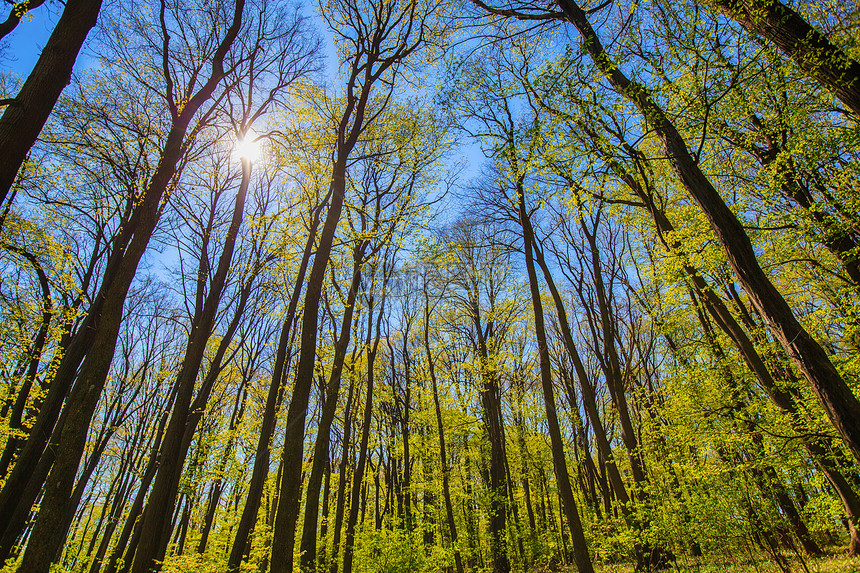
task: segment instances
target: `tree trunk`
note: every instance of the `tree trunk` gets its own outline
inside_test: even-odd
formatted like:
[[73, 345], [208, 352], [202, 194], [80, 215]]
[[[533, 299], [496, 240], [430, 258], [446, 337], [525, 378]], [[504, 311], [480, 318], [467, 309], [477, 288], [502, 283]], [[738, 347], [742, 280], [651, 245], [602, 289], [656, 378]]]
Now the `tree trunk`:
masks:
[[339, 553], [345, 506], [347, 475], [349, 465], [347, 453], [352, 444], [352, 430], [353, 424], [352, 420], [353, 400], [355, 384], [351, 375], [345, 410], [346, 410], [344, 422], [342, 451], [339, 467], [339, 473], [332, 547], [329, 559], [329, 573], [337, 573], [337, 561]]
[[[26, 156], [42, 129], [63, 89], [70, 83], [72, 70], [80, 50], [91, 29], [96, 23], [102, 0], [67, 0], [61, 17], [41, 53], [40, 57], [21, 89], [0, 118], [0, 205], [5, 201]], [[19, 10], [18, 6], [14, 6], [13, 11]]]
[[256, 521], [269, 466], [271, 442], [275, 430], [277, 413], [284, 397], [283, 385], [294, 332], [293, 324], [305, 276], [316, 238], [321, 211], [329, 195], [313, 210], [308, 236], [279, 338], [278, 345], [259, 436], [255, 452], [252, 472], [245, 504], [242, 512], [228, 560], [228, 571], [232, 572], [239, 569], [243, 557], [247, 556], [248, 539]]
[[[424, 294], [425, 300], [423, 334], [424, 348], [428, 365], [428, 369], [431, 382], [435, 415], [440, 449], [440, 464], [442, 475], [442, 489], [448, 526], [452, 544], [456, 569], [457, 573], [464, 573], [462, 560], [458, 545], [458, 537], [450, 491], [450, 468], [447, 460], [445, 436], [440, 404], [438, 387], [435, 368], [435, 362], [431, 350], [429, 338], [430, 318], [430, 310], [429, 295], [425, 289]], [[533, 517], [532, 526], [534, 530]]]
[[[529, 279], [540, 365], [542, 387], [551, 445], [553, 463], [559, 495], [572, 538], [574, 560], [579, 573], [590, 573], [594, 571], [590, 558], [577, 505], [571, 487], [560, 427], [558, 421], [552, 381], [552, 368], [546, 336], [540, 290], [536, 273], [532, 248], [534, 242], [534, 233], [527, 213], [524, 195], [525, 191], [520, 179], [517, 188], [520, 224], [522, 229], [527, 272]], [[605, 331], [604, 336], [609, 336]]]
[[[198, 306], [192, 321], [192, 328], [181, 366], [176, 378], [177, 395], [159, 455], [159, 464], [142, 521], [142, 535], [134, 557], [132, 573], [145, 573], [154, 568], [154, 562], [162, 561], [170, 533], [170, 513], [175, 501], [185, 457], [183, 448], [195, 385], [208, 342], [213, 330], [222, 292], [231, 266], [235, 244], [244, 215], [244, 205], [250, 181], [251, 165], [247, 159], [242, 159], [242, 178], [235, 200], [232, 216], [216, 271], [210, 282], [202, 307]], [[208, 254], [203, 252], [200, 259], [207, 258]], [[205, 402], [198, 405], [201, 411], [205, 406]], [[203, 289], [201, 280], [198, 289]]]
[[[831, 422], [853, 454], [856, 460], [860, 461], [860, 402], [830, 361], [824, 349], [801, 325], [786, 302], [759, 265], [749, 238], [740, 222], [699, 167], [676, 128], [653, 99], [645, 86], [632, 81], [613, 63], [579, 5], [573, 0], [558, 0], [560, 6], [569, 20], [582, 35], [584, 48], [614, 89], [635, 105], [647, 123], [659, 136], [673, 168], [684, 186], [703, 211], [726, 254], [730, 265], [750, 298], [765, 318], [776, 338], [802, 373], [820, 400]], [[855, 87], [860, 90], [860, 82], [855, 82]]]
[[[17, 463], [2, 493], [12, 496], [29, 477], [33, 457], [43, 450], [46, 429], [53, 426], [53, 420], [73, 379], [81, 357], [86, 354], [75, 384], [64, 405], [67, 414], [57, 442], [51, 444], [57, 455], [45, 485], [45, 495], [21, 567], [37, 573], [48, 570], [62, 542], [61, 525], [94, 410], [103, 389], [114, 353], [125, 300], [139, 263], [159, 218], [162, 197], [176, 172], [190, 122], [197, 111], [211, 96], [224, 75], [222, 61], [238, 32], [245, 0], [237, 0], [234, 21], [216, 53], [211, 76], [199, 91], [194, 94], [173, 122], [159, 163], [150, 183], [131, 220], [115, 240], [115, 247], [128, 246], [124, 249], [116, 247], [106, 265], [102, 287], [85, 320], [80, 336], [71, 341], [66, 355], [60, 364], [51, 389], [54, 394], [51, 411], [46, 413], [48, 399], [21, 455], [28, 454], [31, 461], [19, 470]], [[12, 485], [12, 477], [18, 472], [18, 480]]]
[[352, 278], [348, 293], [339, 336], [337, 340], [329, 381], [326, 387], [325, 398], [318, 426], [311, 471], [308, 480], [308, 487], [305, 502], [305, 512], [302, 533], [300, 566], [302, 571], [315, 571], [317, 567], [317, 533], [320, 489], [326, 462], [328, 458], [331, 428], [336, 412], [344, 362], [349, 344], [356, 299], [361, 279], [361, 267], [367, 242], [362, 239], [353, 251], [353, 261]]
[[853, 59], [843, 50], [831, 43], [829, 39], [790, 7], [777, 0], [712, 0], [715, 6], [727, 16], [736, 20], [750, 33], [764, 38], [776, 45], [781, 52], [832, 93], [860, 119], [860, 63]]
[[477, 300], [472, 300], [471, 305], [477, 336], [477, 351], [480, 364], [480, 373], [481, 385], [480, 394], [487, 436], [490, 446], [489, 475], [490, 500], [489, 505], [489, 524], [490, 548], [494, 573], [509, 573], [510, 567], [506, 544], [507, 492], [502, 414], [500, 392], [497, 380], [489, 365], [489, 355]]

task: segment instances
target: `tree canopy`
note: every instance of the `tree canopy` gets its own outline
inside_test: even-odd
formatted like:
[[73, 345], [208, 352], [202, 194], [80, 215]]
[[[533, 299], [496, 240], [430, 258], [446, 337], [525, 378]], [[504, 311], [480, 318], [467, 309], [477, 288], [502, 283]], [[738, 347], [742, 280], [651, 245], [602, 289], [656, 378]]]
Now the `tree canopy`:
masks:
[[20, 22], [57, 15], [33, 70], [20, 70], [7, 45], [0, 45], [0, 511], [0, 570], [67, 573], [510, 571], [853, 570], [860, 564], [860, 13], [852, 3], [761, 0], [456, 1], [328, 0], [302, 6], [279, 0], [119, 0], [9, 1], [0, 39], [21, 33]]

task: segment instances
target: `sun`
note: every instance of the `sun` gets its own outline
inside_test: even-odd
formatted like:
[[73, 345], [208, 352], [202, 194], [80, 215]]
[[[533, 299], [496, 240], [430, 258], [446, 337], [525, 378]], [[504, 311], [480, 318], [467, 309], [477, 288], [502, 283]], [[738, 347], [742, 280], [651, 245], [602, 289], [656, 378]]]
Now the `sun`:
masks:
[[262, 153], [261, 148], [261, 144], [256, 133], [252, 130], [249, 129], [245, 134], [243, 138], [236, 141], [234, 149], [239, 158], [247, 160], [253, 163], [260, 159]]

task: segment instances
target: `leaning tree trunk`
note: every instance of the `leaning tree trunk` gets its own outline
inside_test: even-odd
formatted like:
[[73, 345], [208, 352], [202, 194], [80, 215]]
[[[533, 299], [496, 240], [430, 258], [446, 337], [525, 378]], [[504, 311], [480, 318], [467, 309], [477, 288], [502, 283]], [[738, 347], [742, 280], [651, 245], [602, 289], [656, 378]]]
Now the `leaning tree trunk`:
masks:
[[751, 242], [741, 222], [726, 204], [691, 154], [679, 132], [660, 106], [655, 102], [646, 86], [630, 80], [612, 60], [588, 21], [585, 13], [574, 0], [557, 0], [568, 19], [582, 35], [584, 48], [615, 90], [636, 106], [648, 125], [659, 136], [671, 165], [691, 197], [698, 203], [726, 254], [730, 265], [750, 298], [764, 317], [775, 336], [817, 395], [833, 425], [853, 454], [856, 460], [860, 461], [860, 402], [833, 365], [824, 349], [799, 322], [785, 300], [759, 265]]
[[[142, 522], [142, 533], [132, 567], [133, 573], [144, 573], [152, 568], [153, 562], [162, 560], [171, 529], [170, 514], [175, 501], [185, 457], [183, 445], [191, 411], [191, 403], [198, 374], [215, 322], [222, 292], [226, 283], [239, 230], [243, 220], [245, 200], [250, 181], [251, 164], [247, 159], [242, 159], [242, 179], [235, 200], [232, 216], [215, 274], [211, 280], [205, 299], [198, 309], [199, 313], [192, 319], [192, 331], [187, 344], [181, 367], [176, 377], [178, 390], [172, 413], [159, 454], [159, 464]], [[201, 255], [201, 261], [208, 256], [204, 251]], [[205, 407], [205, 403], [200, 405], [200, 411]], [[202, 284], [197, 287], [202, 290]]]
[[611, 166], [637, 198], [641, 200], [653, 218], [659, 238], [666, 250], [682, 258], [682, 268], [698, 295], [703, 305], [719, 327], [734, 343], [746, 364], [774, 404], [784, 412], [791, 427], [802, 437], [802, 441], [812, 460], [816, 463], [839, 496], [849, 521], [849, 554], [854, 555], [860, 554], [860, 532], [857, 527], [860, 522], [860, 497], [853, 489], [829, 451], [829, 447], [824, 438], [813, 431], [803, 419], [800, 408], [795, 399], [773, 376], [754, 344], [723, 301], [707, 283], [699, 271], [694, 266], [679, 240], [671, 240], [675, 229], [663, 210], [656, 205], [653, 198], [640, 183], [614, 161]]
[[[91, 29], [96, 23], [102, 0], [67, 0], [63, 13], [33, 69], [19, 92], [7, 106], [0, 120], [0, 205], [5, 201], [26, 156], [42, 129], [63, 89], [70, 83], [72, 70], [80, 50]], [[12, 10], [19, 10], [17, 4]]]
[[808, 74], [829, 90], [860, 119], [860, 64], [832, 42], [822, 33], [807, 22], [800, 14], [778, 0], [711, 0], [720, 11], [737, 21], [750, 33], [767, 39]]

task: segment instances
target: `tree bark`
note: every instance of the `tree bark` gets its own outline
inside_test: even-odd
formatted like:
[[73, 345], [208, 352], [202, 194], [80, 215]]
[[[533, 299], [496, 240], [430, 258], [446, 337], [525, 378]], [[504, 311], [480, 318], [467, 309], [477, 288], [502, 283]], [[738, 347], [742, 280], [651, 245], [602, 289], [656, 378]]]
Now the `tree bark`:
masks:
[[96, 23], [102, 0], [67, 0], [62, 15], [44, 48], [36, 64], [21, 89], [0, 118], [0, 205], [5, 201], [26, 156], [42, 129], [63, 89], [70, 83], [73, 67], [82, 46], [91, 29]]
[[832, 42], [822, 33], [811, 25], [798, 13], [778, 0], [711, 0], [716, 7], [727, 16], [736, 20], [750, 33], [761, 37], [775, 44], [781, 52], [832, 93], [855, 115], [855, 119], [860, 118], [860, 64]]

